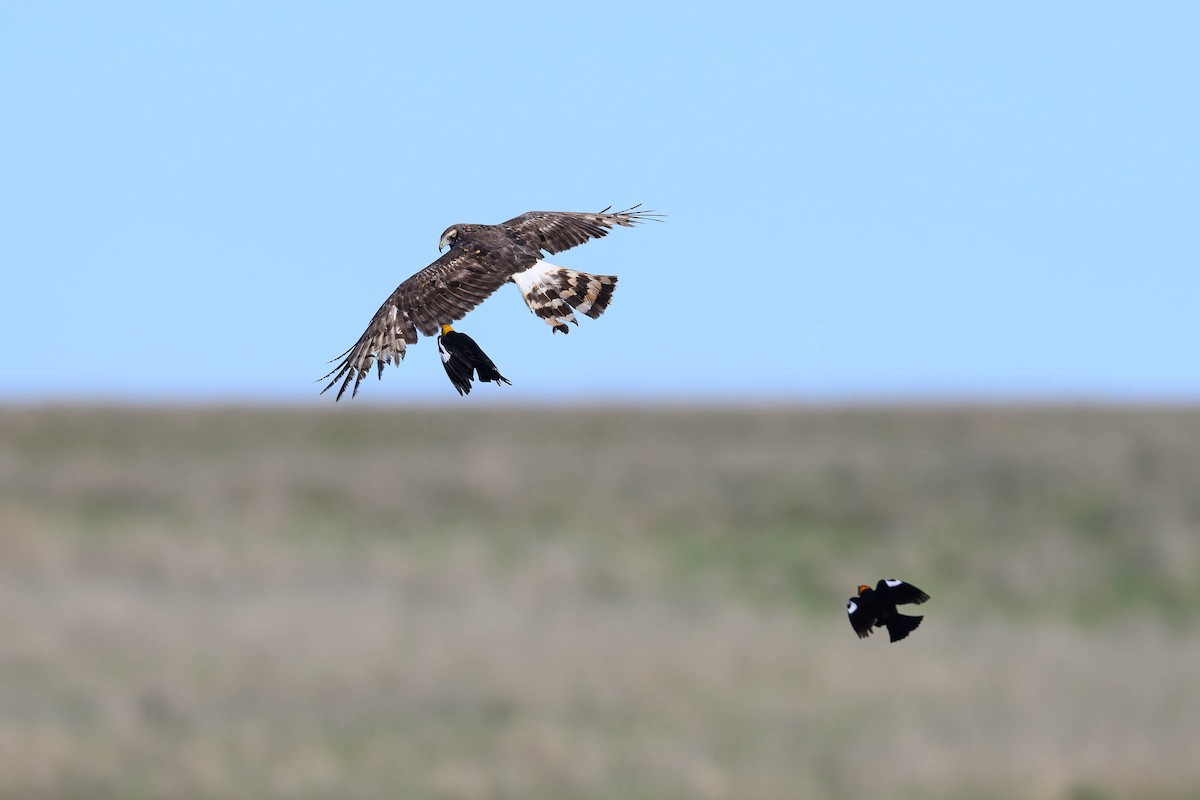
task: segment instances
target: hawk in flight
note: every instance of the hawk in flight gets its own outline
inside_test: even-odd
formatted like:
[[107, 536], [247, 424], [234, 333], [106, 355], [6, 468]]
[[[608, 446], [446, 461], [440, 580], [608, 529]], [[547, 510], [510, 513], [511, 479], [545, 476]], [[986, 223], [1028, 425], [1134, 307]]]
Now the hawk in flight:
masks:
[[567, 322], [577, 324], [574, 310], [594, 319], [605, 311], [616, 287], [617, 277], [592, 275], [547, 263], [541, 253], [554, 254], [606, 235], [616, 226], [633, 227], [648, 220], [660, 220], [662, 216], [635, 206], [624, 211], [591, 213], [532, 211], [496, 225], [456, 224], [443, 231], [438, 249], [450, 248], [444, 255], [400, 284], [375, 314], [359, 340], [341, 356], [339, 364], [321, 380], [332, 378], [321, 393], [340, 383], [335, 399], [340, 399], [353, 381], [353, 397], [373, 365], [381, 378], [384, 364], [398, 365], [405, 355], [406, 346], [417, 342], [419, 333], [429, 338], [437, 335], [443, 326], [458, 320], [510, 280], [517, 286], [531, 311], [556, 331], [568, 332]]

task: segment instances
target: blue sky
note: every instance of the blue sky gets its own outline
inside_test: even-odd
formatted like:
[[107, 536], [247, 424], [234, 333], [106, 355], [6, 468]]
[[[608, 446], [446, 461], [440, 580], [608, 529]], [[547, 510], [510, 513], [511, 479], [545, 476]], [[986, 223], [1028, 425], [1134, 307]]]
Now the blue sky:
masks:
[[161, 400], [314, 402], [326, 361], [350, 345], [394, 286], [435, 258], [438, 235], [452, 222], [498, 222], [527, 210], [589, 210], [640, 203], [669, 215], [666, 223], [627, 230], [554, 257], [556, 263], [622, 278], [610, 313], [561, 337], [531, 316], [510, 285], [456, 326], [481, 342], [515, 386], [484, 386], [462, 401], [443, 375], [433, 342], [422, 341], [355, 402], [532, 402], [557, 399], [1095, 398], [1200, 399], [1196, 361], [1200, 242], [1200, 5], [1181, 3], [534, 4], [240, 3], [7, 3], [0, 7], [0, 298], [0, 400]]

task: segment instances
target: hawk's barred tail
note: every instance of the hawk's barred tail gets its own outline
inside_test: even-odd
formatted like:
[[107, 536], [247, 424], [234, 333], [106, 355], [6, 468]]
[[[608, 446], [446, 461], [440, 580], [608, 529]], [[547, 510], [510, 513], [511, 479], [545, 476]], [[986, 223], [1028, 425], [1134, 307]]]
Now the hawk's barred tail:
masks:
[[608, 307], [616, 288], [617, 276], [599, 276], [566, 269], [559, 271], [559, 278], [566, 283], [559, 288], [565, 300], [578, 311], [593, 319], [599, 318]]
[[567, 323], [578, 324], [572, 308], [594, 319], [602, 315], [611, 301], [618, 280], [617, 276], [600, 276], [561, 267], [539, 260], [533, 267], [513, 276], [512, 280], [516, 283], [531, 311], [552, 327], [555, 332], [568, 333]]

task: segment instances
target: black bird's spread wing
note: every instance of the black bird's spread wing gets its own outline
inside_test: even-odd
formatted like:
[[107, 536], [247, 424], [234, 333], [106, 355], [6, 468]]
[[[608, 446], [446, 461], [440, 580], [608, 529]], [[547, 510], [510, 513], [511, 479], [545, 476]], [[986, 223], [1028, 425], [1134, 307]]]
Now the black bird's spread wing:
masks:
[[851, 625], [860, 639], [869, 636], [876, 621], [876, 616], [870, 604], [864, 604], [860, 598], [850, 598], [847, 602], [847, 611]]
[[633, 227], [647, 220], [660, 220], [662, 215], [649, 211], [638, 211], [639, 205], [625, 210], [609, 213], [607, 209], [597, 213], [531, 211], [497, 225], [532, 246], [551, 254], [557, 253], [579, 245], [591, 239], [603, 237], [615, 226]]
[[457, 321], [498, 289], [510, 277], [507, 271], [495, 268], [487, 254], [455, 248], [400, 284], [374, 315], [366, 329], [355, 344], [343, 354], [337, 367], [321, 379], [333, 378], [324, 388], [322, 394], [340, 382], [336, 398], [340, 399], [353, 380], [352, 397], [356, 395], [362, 380], [374, 365], [381, 376], [385, 363], [396, 365], [404, 358], [407, 345], [418, 342], [418, 332], [426, 336], [437, 335], [440, 325]]
[[475, 370], [465, 359], [458, 357], [445, 340], [446, 336], [438, 336], [438, 344], [443, 366], [453, 385], [460, 395], [463, 396], [470, 393]]
[[876, 591], [882, 594], [886, 594], [891, 601], [896, 604], [920, 604], [930, 599], [928, 594], [911, 584], [897, 579], [882, 579], [877, 584]]

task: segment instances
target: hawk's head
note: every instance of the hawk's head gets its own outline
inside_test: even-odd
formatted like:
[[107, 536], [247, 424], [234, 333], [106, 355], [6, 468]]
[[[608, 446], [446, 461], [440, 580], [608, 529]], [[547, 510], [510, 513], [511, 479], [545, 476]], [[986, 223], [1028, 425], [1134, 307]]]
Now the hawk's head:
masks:
[[439, 252], [448, 247], [453, 247], [462, 234], [466, 233], [471, 226], [460, 224], [449, 226], [443, 233], [439, 241]]
[[439, 243], [439, 252], [447, 247], [451, 248], [483, 230], [487, 229], [490, 226], [474, 224], [464, 224], [460, 223], [449, 227], [442, 233]]

